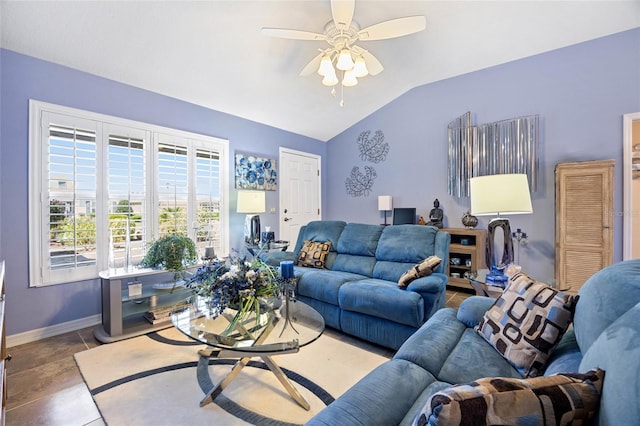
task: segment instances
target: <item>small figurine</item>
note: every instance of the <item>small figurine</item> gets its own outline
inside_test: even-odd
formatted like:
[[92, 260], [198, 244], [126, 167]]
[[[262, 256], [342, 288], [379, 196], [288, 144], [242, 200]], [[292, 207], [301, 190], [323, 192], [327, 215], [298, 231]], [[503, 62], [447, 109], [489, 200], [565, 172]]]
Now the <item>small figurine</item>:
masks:
[[418, 221], [418, 225], [425, 225], [425, 221], [423, 216], [420, 216]]
[[443, 228], [443, 213], [442, 209], [438, 206], [440, 205], [439, 200], [436, 198], [433, 203], [434, 207], [430, 212], [429, 217], [430, 221], [425, 224], [427, 225], [434, 226], [438, 228]]
[[462, 223], [467, 229], [471, 229], [476, 227], [478, 223], [478, 220], [476, 216], [472, 215], [471, 215], [470, 211], [468, 211], [463, 215], [462, 219]]

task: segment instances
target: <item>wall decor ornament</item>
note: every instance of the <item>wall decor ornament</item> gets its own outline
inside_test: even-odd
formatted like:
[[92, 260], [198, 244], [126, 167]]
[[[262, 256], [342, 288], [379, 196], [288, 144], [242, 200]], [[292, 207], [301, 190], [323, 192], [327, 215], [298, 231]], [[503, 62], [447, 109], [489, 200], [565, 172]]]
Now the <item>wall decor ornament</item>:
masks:
[[276, 164], [276, 160], [252, 154], [240, 153], [235, 153], [235, 189], [269, 190], [273, 191], [277, 190], [277, 178], [278, 176]]
[[345, 185], [347, 194], [354, 197], [368, 196], [372, 189], [373, 184], [377, 174], [374, 168], [370, 166], [364, 166], [364, 173], [361, 172], [359, 166], [354, 166], [351, 171], [350, 177], [346, 178]]
[[470, 111], [453, 120], [448, 126], [448, 193], [455, 197], [469, 197], [469, 179], [473, 177], [500, 174], [526, 174], [529, 182], [529, 187], [532, 192], [537, 192], [538, 167], [539, 115], [526, 116], [478, 125], [472, 125]]
[[362, 132], [358, 137], [357, 141], [360, 152], [360, 158], [365, 161], [369, 161], [374, 163], [378, 163], [385, 160], [390, 148], [388, 143], [384, 143], [384, 133], [380, 130], [376, 130], [373, 137], [369, 138], [372, 131], [368, 130]]

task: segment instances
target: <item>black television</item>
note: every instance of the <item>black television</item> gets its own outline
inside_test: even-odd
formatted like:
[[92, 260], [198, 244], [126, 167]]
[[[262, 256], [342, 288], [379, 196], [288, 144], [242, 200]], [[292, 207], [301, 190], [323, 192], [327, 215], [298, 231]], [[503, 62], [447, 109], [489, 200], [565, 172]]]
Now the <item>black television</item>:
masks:
[[392, 225], [411, 224], [416, 224], [416, 208], [393, 208], [393, 218]]

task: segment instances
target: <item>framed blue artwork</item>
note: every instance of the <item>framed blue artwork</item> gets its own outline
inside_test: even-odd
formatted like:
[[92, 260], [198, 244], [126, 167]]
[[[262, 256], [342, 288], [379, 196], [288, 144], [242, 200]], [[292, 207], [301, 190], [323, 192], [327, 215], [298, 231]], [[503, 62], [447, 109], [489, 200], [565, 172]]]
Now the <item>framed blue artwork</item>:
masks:
[[266, 158], [258, 155], [236, 152], [235, 157], [235, 189], [242, 189], [265, 190], [271, 190], [275, 191], [277, 188], [277, 179], [278, 175], [275, 159]]

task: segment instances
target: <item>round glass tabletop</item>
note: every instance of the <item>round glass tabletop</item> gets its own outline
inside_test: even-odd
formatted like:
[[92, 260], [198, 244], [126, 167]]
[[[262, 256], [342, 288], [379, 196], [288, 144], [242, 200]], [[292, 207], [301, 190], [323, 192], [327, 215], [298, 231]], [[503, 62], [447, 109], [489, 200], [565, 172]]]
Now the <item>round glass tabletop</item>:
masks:
[[299, 301], [283, 301], [280, 307], [261, 310], [258, 316], [253, 310], [241, 316], [236, 309], [227, 308], [219, 315], [215, 316], [216, 309], [211, 307], [210, 299], [194, 295], [188, 304], [177, 309], [171, 313], [171, 321], [176, 328], [186, 335], [197, 341], [216, 348], [246, 352], [263, 353], [274, 353], [288, 351], [308, 344], [316, 340], [324, 330], [325, 324], [321, 315], [311, 307]]

